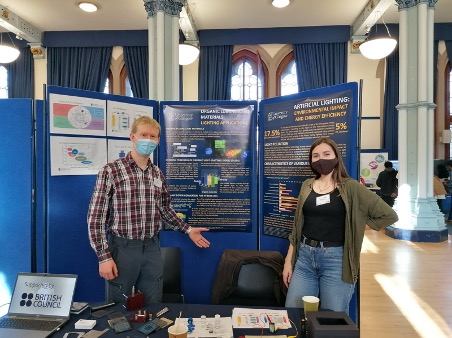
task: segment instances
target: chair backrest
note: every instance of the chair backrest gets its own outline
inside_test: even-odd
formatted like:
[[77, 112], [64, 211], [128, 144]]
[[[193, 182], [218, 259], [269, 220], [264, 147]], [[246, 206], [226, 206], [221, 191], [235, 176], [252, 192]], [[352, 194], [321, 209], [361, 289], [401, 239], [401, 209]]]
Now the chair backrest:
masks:
[[184, 297], [182, 292], [181, 271], [181, 261], [180, 256], [181, 256], [179, 247], [161, 247], [161, 252], [163, 263], [163, 295], [162, 302], [169, 303], [184, 303]]
[[284, 260], [280, 252], [272, 251], [236, 250], [225, 250], [219, 264], [213, 289], [212, 298], [212, 304], [220, 304], [268, 306], [284, 306], [285, 298], [285, 289], [282, 279], [282, 272]]

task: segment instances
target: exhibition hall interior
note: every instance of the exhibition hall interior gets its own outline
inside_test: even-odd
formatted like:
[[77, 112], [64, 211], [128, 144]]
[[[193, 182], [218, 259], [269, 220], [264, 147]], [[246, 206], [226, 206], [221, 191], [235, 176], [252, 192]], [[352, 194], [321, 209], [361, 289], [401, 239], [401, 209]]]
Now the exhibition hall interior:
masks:
[[[452, 272], [448, 265], [452, 247], [452, 0], [321, 0], [97, 0], [88, 2], [51, 0], [0, 0], [0, 113], [6, 118], [0, 128], [2, 172], [0, 187], [0, 247], [0, 337], [71, 337], [74, 331], [89, 337], [151, 337], [190, 338], [254, 336], [310, 337], [452, 337]], [[337, 311], [327, 307], [326, 284], [319, 286], [320, 303], [287, 300], [287, 256], [300, 255], [303, 248], [327, 253], [342, 247], [342, 282], [352, 287], [346, 308]], [[301, 188], [316, 173], [309, 147], [322, 136], [331, 138], [350, 178], [360, 183], [355, 196], [334, 174], [317, 174], [310, 193], [329, 197], [311, 197], [316, 207], [328, 205], [335, 190], [344, 202], [344, 232], [316, 239], [317, 231], [302, 224], [313, 224]], [[110, 248], [124, 246], [140, 245], [146, 250], [155, 251], [152, 273], [160, 274], [157, 285], [162, 288], [162, 301], [151, 305], [136, 283], [132, 289], [106, 280], [98, 262], [110, 257]], [[62, 320], [57, 329], [28, 333], [2, 327], [2, 319], [20, 314], [37, 318], [49, 314]], [[112, 163], [135, 162], [138, 156], [149, 160], [151, 189], [139, 178], [131, 184], [119, 169], [112, 174]], [[148, 116], [160, 123], [155, 136], [133, 130], [134, 122]], [[146, 211], [134, 219], [133, 188], [140, 192], [139, 203], [152, 205], [153, 218]], [[116, 231], [123, 218], [144, 228], [123, 227], [131, 232], [124, 236]], [[140, 137], [155, 139], [152, 151], [139, 150]], [[391, 175], [394, 188], [389, 194], [381, 175]], [[315, 186], [325, 177], [335, 177], [332, 185]], [[112, 290], [118, 286], [119, 301], [111, 302]], [[99, 188], [112, 186], [103, 201]], [[120, 198], [115, 195], [120, 188], [128, 191]], [[379, 219], [393, 219], [389, 225]]]

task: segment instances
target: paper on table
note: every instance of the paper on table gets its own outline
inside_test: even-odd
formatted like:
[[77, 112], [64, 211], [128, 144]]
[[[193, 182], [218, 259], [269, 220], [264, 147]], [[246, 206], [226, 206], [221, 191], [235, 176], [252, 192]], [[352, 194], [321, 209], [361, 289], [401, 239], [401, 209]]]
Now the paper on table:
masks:
[[256, 309], [244, 308], [234, 308], [232, 312], [232, 322], [233, 328], [269, 328], [269, 321], [275, 324], [278, 329], [286, 329], [291, 328], [291, 324], [289, 318], [287, 310]]
[[[233, 338], [233, 334], [232, 323], [231, 317], [220, 317], [219, 326], [215, 327], [215, 318], [211, 317], [207, 317], [203, 322], [200, 318], [193, 318], [194, 330], [186, 336], [189, 338], [217, 338], [215, 337], [224, 338]], [[177, 318], [175, 324], [178, 325], [188, 325], [188, 318]], [[211, 328], [211, 330], [208, 329]]]

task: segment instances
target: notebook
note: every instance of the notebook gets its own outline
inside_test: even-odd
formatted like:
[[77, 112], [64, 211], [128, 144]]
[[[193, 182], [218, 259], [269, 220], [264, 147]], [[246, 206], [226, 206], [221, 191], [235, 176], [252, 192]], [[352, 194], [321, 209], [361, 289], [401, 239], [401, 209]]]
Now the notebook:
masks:
[[17, 338], [29, 337], [38, 338], [43, 338], [47, 337], [64, 325], [69, 319], [71, 306], [76, 285], [77, 275], [28, 273], [19, 273], [17, 277], [15, 286], [7, 315], [0, 319], [0, 337]]

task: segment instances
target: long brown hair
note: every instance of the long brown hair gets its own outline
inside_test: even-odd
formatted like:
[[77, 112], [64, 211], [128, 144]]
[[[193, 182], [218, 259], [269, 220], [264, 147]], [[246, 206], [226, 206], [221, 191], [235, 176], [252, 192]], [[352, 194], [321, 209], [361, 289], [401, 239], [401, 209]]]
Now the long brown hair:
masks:
[[338, 183], [343, 182], [345, 178], [350, 178], [347, 172], [344, 164], [342, 158], [338, 145], [329, 137], [322, 137], [318, 139], [311, 145], [309, 153], [309, 161], [312, 172], [315, 174], [316, 179], [320, 178], [321, 174], [314, 170], [312, 166], [312, 153], [314, 148], [323, 143], [329, 145], [333, 150], [337, 159], [338, 159], [338, 163], [334, 169], [332, 175], [333, 180]]

